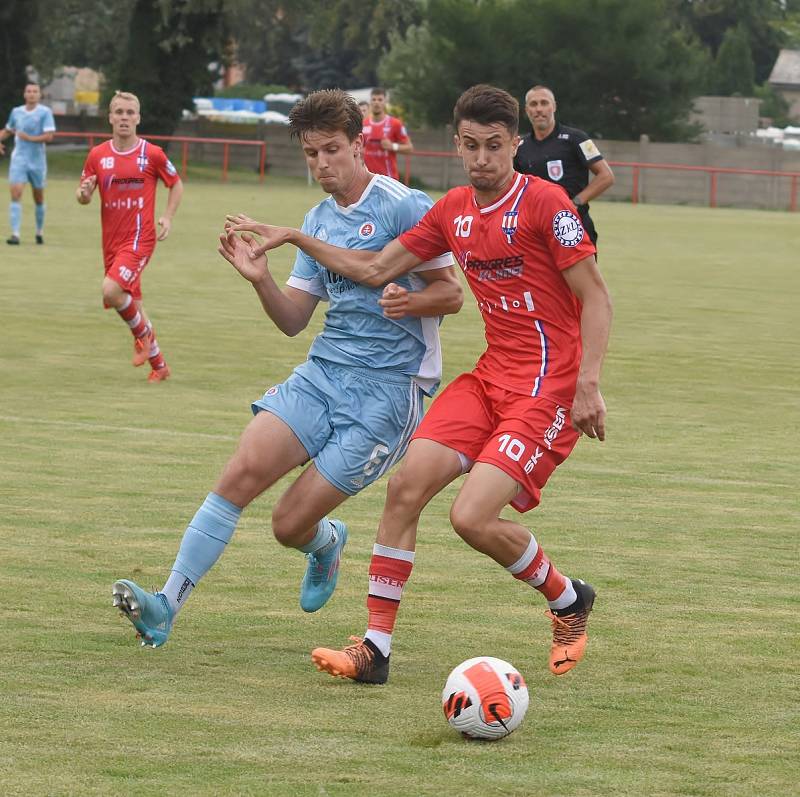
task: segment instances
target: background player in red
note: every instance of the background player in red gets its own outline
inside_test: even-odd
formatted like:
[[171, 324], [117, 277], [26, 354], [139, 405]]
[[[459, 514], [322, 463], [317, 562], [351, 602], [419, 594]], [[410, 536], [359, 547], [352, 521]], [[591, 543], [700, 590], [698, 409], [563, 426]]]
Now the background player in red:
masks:
[[480, 84], [464, 92], [454, 109], [455, 141], [472, 185], [453, 188], [413, 227], [376, 254], [338, 249], [290, 229], [253, 224], [238, 227], [264, 236], [262, 251], [290, 241], [330, 269], [367, 284], [382, 284], [449, 249], [463, 270], [483, 316], [488, 347], [472, 371], [457, 377], [431, 406], [413, 438], [399, 471], [392, 476], [370, 568], [367, 634], [342, 651], [318, 648], [311, 655], [319, 669], [362, 682], [381, 683], [387, 680], [392, 633], [403, 588], [412, 570], [418, 518], [427, 501], [464, 472], [469, 473], [449, 513], [454, 529], [469, 545], [491, 557], [515, 577], [541, 592], [548, 601], [553, 630], [549, 669], [557, 675], [570, 671], [584, 655], [587, 622], [596, 591], [582, 580], [567, 578], [558, 571], [526, 527], [499, 516], [508, 502], [522, 513], [538, 505], [542, 489], [552, 472], [569, 454], [581, 433], [604, 440], [606, 408], [598, 386], [613, 313], [607, 289], [597, 267], [593, 246], [565, 192], [547, 181], [514, 172], [512, 160], [518, 141], [519, 104], [502, 89]]
[[[134, 339], [133, 365], [138, 367], [149, 360], [151, 368], [148, 381], [159, 382], [169, 377], [170, 371], [162, 355], [151, 323], [142, 305], [141, 276], [154, 251], [157, 240], [164, 240], [169, 235], [172, 220], [182, 197], [183, 185], [174, 167], [161, 148], [136, 135], [136, 130], [141, 118], [139, 100], [134, 94], [117, 91], [109, 106], [109, 119], [112, 129], [112, 139], [93, 148], [86, 159], [76, 197], [79, 204], [89, 204], [95, 188], [99, 189], [102, 204], [101, 211], [102, 239], [105, 274], [102, 286], [103, 303], [106, 308], [114, 308], [130, 328]], [[159, 178], [169, 189], [167, 205], [163, 215], [158, 218], [158, 235], [154, 224], [156, 189]]]
[[372, 89], [370, 97], [370, 114], [365, 117], [363, 129], [364, 141], [364, 160], [369, 171], [375, 174], [387, 175], [398, 180], [397, 154], [407, 154], [413, 152], [413, 145], [401, 120], [388, 114], [386, 110], [386, 91], [382, 88], [377, 87]]

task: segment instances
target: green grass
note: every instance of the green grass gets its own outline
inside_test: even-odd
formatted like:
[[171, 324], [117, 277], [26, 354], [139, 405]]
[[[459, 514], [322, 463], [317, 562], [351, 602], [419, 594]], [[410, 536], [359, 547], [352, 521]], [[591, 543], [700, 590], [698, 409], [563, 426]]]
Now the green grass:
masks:
[[[3, 249], [0, 268], [0, 464], [0, 793], [7, 795], [126, 794], [369, 795], [770, 796], [797, 793], [798, 707], [797, 404], [797, 217], [781, 213], [597, 204], [602, 267], [615, 298], [616, 319], [603, 385], [609, 411], [607, 443], [582, 442], [549, 484], [542, 507], [524, 517], [562, 571], [589, 579], [599, 589], [587, 657], [576, 671], [558, 680], [547, 672], [549, 628], [541, 598], [455, 538], [446, 519], [457, 485], [435, 499], [423, 516], [416, 565], [399, 615], [390, 683], [368, 688], [316, 673], [307, 654], [316, 645], [338, 645], [364, 630], [366, 570], [385, 488], [380, 484], [348, 502], [341, 512], [352, 528], [338, 591], [327, 608], [305, 616], [297, 604], [303, 557], [274, 543], [269, 528], [271, 505], [288, 480], [250, 507], [224, 557], [196, 591], [164, 649], [138, 649], [130, 628], [110, 607], [110, 584], [119, 576], [161, 586], [185, 527], [231, 452], [250, 415], [249, 402], [301, 361], [319, 324], [294, 340], [282, 337], [263, 314], [252, 290], [215, 252], [223, 214], [239, 210], [280, 223], [296, 223], [321, 194], [297, 182], [269, 178], [266, 186], [190, 181], [169, 241], [160, 245], [145, 277], [145, 300], [175, 377], [157, 386], [129, 366], [130, 338], [117, 317], [102, 310], [98, 207], [74, 203], [75, 174], [49, 184], [46, 246], [32, 246], [32, 205], [26, 193], [22, 247]], [[465, 743], [447, 727], [438, 701], [450, 668], [479, 653], [498, 656], [520, 667], [532, 692], [529, 713], [519, 732], [495, 744]], [[480, 319], [470, 300], [443, 328], [447, 380], [471, 366], [484, 345]], [[288, 248], [272, 257], [275, 274], [286, 276], [293, 254]]]

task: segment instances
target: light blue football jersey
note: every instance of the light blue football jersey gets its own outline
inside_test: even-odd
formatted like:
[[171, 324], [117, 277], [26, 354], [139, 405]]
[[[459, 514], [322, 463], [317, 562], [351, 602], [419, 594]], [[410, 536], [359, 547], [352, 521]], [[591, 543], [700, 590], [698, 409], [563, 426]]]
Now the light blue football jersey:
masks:
[[[12, 109], [6, 127], [9, 131], [21, 131], [29, 135], [38, 136], [46, 132], [52, 132], [56, 130], [53, 114], [50, 108], [38, 103], [35, 108], [28, 112], [23, 104]], [[46, 146], [44, 142], [31, 142], [15, 137], [14, 147], [11, 157], [12, 162], [17, 166], [23, 165], [31, 169], [44, 169], [46, 165]]]
[[[408, 317], [396, 320], [386, 318], [378, 303], [383, 289], [359, 284], [329, 271], [314, 259], [299, 250], [287, 284], [329, 302], [322, 331], [313, 342], [308, 355], [346, 366], [398, 372], [410, 377], [429, 395], [433, 395], [441, 379], [441, 351], [438, 330], [441, 318]], [[374, 175], [358, 202], [343, 208], [330, 196], [306, 214], [302, 229], [307, 234], [341, 248], [380, 250], [406, 230], [411, 229], [433, 204], [428, 196], [386, 176]], [[412, 272], [393, 281], [409, 290], [422, 290], [425, 286], [423, 280]], [[452, 260], [449, 254], [419, 266], [415, 271], [451, 266]]]

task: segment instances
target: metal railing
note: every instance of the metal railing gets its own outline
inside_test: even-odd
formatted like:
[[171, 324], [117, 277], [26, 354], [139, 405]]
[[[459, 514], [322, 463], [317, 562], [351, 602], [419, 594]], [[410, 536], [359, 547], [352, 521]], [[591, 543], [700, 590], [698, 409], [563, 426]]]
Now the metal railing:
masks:
[[[222, 168], [221, 179], [224, 183], [228, 178], [230, 151], [232, 144], [258, 148], [258, 164], [259, 182], [264, 182], [266, 161], [266, 143], [262, 140], [252, 140], [177, 136], [155, 135], [146, 135], [142, 137], [149, 141], [156, 141], [177, 142], [181, 143], [181, 163], [180, 172], [182, 179], [186, 178], [189, 159], [189, 144], [213, 144], [222, 146]], [[110, 139], [108, 134], [93, 132], [56, 132], [53, 136], [57, 139], [86, 139], [90, 150], [96, 143]]]
[[[610, 167], [632, 169], [632, 185], [630, 199], [632, 204], [640, 203], [640, 184], [642, 172], [646, 170], [663, 170], [693, 172], [701, 172], [709, 175], [709, 185], [708, 206], [714, 208], [718, 206], [718, 175], [746, 175], [789, 179], [789, 210], [796, 213], [798, 209], [798, 182], [800, 178], [800, 172], [793, 172], [725, 167], [618, 161], [608, 161]], [[430, 158], [461, 158], [457, 153], [440, 151], [416, 151], [402, 156], [405, 158], [403, 173], [404, 181], [408, 186], [411, 178], [411, 166], [413, 157]]]

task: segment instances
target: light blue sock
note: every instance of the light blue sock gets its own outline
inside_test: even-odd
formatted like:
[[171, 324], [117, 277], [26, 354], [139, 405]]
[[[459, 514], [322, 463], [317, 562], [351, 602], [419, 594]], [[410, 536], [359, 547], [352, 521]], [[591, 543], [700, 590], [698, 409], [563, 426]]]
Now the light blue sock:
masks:
[[22, 206], [20, 202], [11, 201], [9, 208], [9, 216], [12, 235], [19, 237], [21, 225], [22, 213]]
[[[203, 577], [219, 558], [233, 534], [242, 512], [241, 508], [212, 492], [207, 497], [187, 528], [182, 539], [178, 554], [172, 569], [184, 579], [189, 579], [193, 587]], [[166, 585], [164, 593], [172, 603], [173, 596], [168, 594]], [[170, 581], [176, 581], [170, 576]]]
[[36, 233], [40, 235], [43, 233], [43, 229], [45, 217], [46, 206], [43, 202], [42, 204], [36, 204], [35, 207]]

